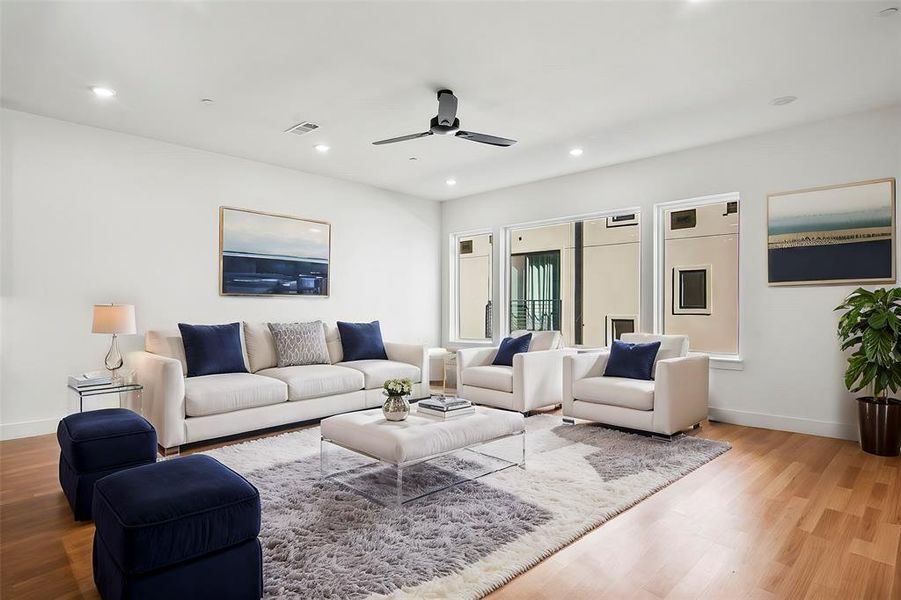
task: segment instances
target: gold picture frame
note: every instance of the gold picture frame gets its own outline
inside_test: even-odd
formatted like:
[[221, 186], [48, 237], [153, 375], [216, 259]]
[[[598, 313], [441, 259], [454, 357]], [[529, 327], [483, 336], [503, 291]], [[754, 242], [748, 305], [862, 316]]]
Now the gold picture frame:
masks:
[[842, 285], [859, 285], [896, 282], [896, 183], [894, 178], [883, 178], [768, 194], [766, 206], [767, 238], [767, 277], [769, 286]]

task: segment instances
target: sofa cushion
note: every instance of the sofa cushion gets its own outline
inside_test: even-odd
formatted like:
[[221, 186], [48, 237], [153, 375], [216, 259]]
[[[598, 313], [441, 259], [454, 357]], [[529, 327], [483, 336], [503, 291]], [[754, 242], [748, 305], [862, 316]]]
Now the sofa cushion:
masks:
[[360, 372], [364, 375], [366, 389], [374, 389], [382, 387], [386, 380], [397, 378], [409, 378], [415, 383], [419, 383], [421, 379], [421, 372], [418, 367], [402, 362], [386, 360], [359, 360], [341, 362], [339, 366], [350, 368]]
[[515, 354], [528, 352], [532, 337], [531, 333], [526, 334], [517, 338], [509, 337], [503, 339], [499, 346], [492, 365], [513, 366], [513, 357]]
[[110, 408], [72, 414], [62, 419], [58, 425], [57, 436], [61, 454], [71, 468], [80, 473], [105, 470], [114, 467], [122, 467], [156, 460], [157, 440], [156, 432], [151, 424], [139, 414], [125, 408]]
[[615, 377], [590, 377], [573, 382], [573, 396], [575, 400], [647, 411], [654, 409], [654, 382], [652, 381]]
[[243, 322], [243, 328], [249, 371], [252, 373], [277, 366], [277, 354], [275, 342], [267, 323], [257, 323]]
[[209, 456], [193, 455], [125, 470], [98, 480], [95, 489], [93, 509], [96, 531], [120, 569], [127, 574], [143, 573], [221, 550], [256, 538], [260, 530], [260, 499], [257, 489], [241, 476]]
[[651, 342], [644, 344], [640, 343], [632, 344], [615, 339], [611, 345], [609, 357], [604, 372], [604, 376], [611, 377], [621, 377], [644, 380], [651, 380], [654, 361], [660, 346], [660, 341]]
[[187, 378], [185, 382], [185, 411], [187, 416], [196, 417], [231, 412], [238, 410], [275, 404], [286, 401], [288, 397], [287, 387], [284, 382], [257, 374], [243, 373], [229, 373]]
[[379, 320], [368, 323], [352, 323], [339, 321], [337, 325], [340, 333], [344, 361], [352, 361], [374, 359], [388, 360], [381, 334]]
[[274, 340], [278, 357], [277, 366], [281, 367], [322, 364], [331, 364], [322, 321], [301, 323], [269, 323], [268, 325]]
[[181, 323], [177, 324], [182, 335], [187, 365], [187, 376], [191, 377], [225, 373], [237, 373], [248, 372], [244, 359], [241, 335], [241, 324], [236, 322], [222, 325], [192, 325]]
[[641, 333], [628, 333], [621, 336], [622, 341], [629, 343], [643, 343], [660, 342], [660, 347], [654, 361], [651, 376], [653, 379], [656, 375], [656, 365], [661, 360], [683, 357], [687, 356], [689, 351], [689, 338], [684, 335], [665, 335]]
[[512, 393], [513, 389], [513, 368], [509, 366], [493, 365], [483, 366], [470, 367], [462, 370], [461, 377], [461, 384], [483, 388]]
[[528, 333], [532, 334], [531, 341], [529, 347], [529, 352], [539, 351], [543, 351], [559, 349], [563, 347], [562, 336], [559, 331], [536, 331], [530, 332], [527, 330], [518, 330], [510, 333], [510, 336], [514, 338], [520, 337]]
[[343, 349], [342, 347], [340, 333], [336, 325], [324, 324], [327, 345], [331, 363], [336, 364], [343, 361]]
[[364, 379], [363, 374], [356, 370], [336, 365], [304, 365], [261, 370], [258, 375], [282, 382], [287, 385], [288, 400], [295, 401], [362, 390], [364, 386]]

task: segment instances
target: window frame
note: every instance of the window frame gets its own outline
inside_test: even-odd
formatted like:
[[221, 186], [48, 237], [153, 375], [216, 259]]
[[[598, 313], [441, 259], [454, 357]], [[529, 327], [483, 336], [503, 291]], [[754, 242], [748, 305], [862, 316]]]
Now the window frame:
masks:
[[491, 285], [492, 289], [491, 298], [493, 303], [496, 292], [495, 252], [497, 237], [493, 229], [489, 228], [476, 229], [450, 233], [448, 239], [448, 250], [449, 262], [448, 266], [450, 295], [448, 299], [448, 343], [465, 346], [493, 345], [497, 335], [496, 318], [496, 311], [492, 310], [492, 338], [462, 338], [459, 334], [459, 301], [460, 283], [459, 276], [460, 242], [462, 238], [466, 238], [483, 235], [491, 235], [493, 240], [491, 247]]
[[[738, 207], [738, 231], [739, 235], [738, 262], [738, 287], [737, 292], [738, 302], [736, 330], [738, 351], [734, 354], [709, 353], [712, 368], [731, 370], [743, 370], [742, 347], [742, 309], [743, 305], [741, 293], [742, 267], [742, 245], [741, 241], [742, 223], [742, 201], [738, 191], [658, 203], [654, 204], [653, 241], [653, 329], [655, 334], [663, 334], [664, 313], [669, 303], [664, 296], [665, 288], [665, 258], [664, 253], [666, 229], [666, 212], [676, 210], [684, 210], [722, 203], [736, 202]], [[708, 286], [712, 285], [708, 272]]]
[[[641, 259], [644, 231], [642, 227], [644, 212], [640, 206], [627, 206], [612, 209], [509, 224], [500, 227], [500, 235], [496, 235], [493, 249], [499, 253], [497, 261], [499, 270], [497, 281], [502, 283], [494, 288], [498, 299], [495, 314], [495, 324], [494, 333], [499, 340], [510, 335], [509, 308], [511, 299], [510, 290], [510, 252], [512, 231], [521, 229], [530, 229], [579, 221], [606, 219], [627, 214], [634, 214], [638, 221], [639, 232], [638, 291], [638, 305], [637, 318], [635, 326], [637, 331], [641, 331], [641, 317], [643, 306], [643, 300], [641, 292], [643, 269], [643, 263]], [[591, 347], [582, 344], [572, 346], [578, 348]]]

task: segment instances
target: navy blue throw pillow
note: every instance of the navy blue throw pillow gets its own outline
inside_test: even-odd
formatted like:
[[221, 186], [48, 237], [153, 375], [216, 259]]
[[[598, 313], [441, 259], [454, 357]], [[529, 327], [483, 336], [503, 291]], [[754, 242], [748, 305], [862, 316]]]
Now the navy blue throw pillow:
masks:
[[241, 323], [236, 323], [217, 325], [192, 325], [180, 323], [178, 325], [182, 337], [187, 365], [187, 377], [227, 373], [247, 373], [243, 355], [240, 333]]
[[344, 361], [351, 361], [373, 359], [388, 360], [381, 333], [379, 321], [374, 321], [370, 323], [352, 323], [339, 321], [337, 324], [341, 340]]
[[503, 366], [513, 366], [513, 356], [518, 353], [528, 352], [532, 336], [533, 334], [529, 333], [517, 338], [507, 337], [501, 343], [499, 347], [495, 358], [492, 364]]
[[612, 344], [609, 357], [604, 374], [607, 377], [619, 377], [642, 380], [650, 380], [654, 362], [660, 347], [660, 342], [630, 344], [616, 339]]

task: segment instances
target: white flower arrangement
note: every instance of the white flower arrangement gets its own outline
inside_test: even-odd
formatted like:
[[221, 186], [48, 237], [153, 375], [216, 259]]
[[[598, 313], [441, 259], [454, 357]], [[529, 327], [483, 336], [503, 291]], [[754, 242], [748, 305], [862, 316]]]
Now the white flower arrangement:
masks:
[[403, 378], [401, 379], [390, 379], [385, 381], [383, 393], [387, 396], [405, 396], [412, 393], [413, 383], [410, 378]]

